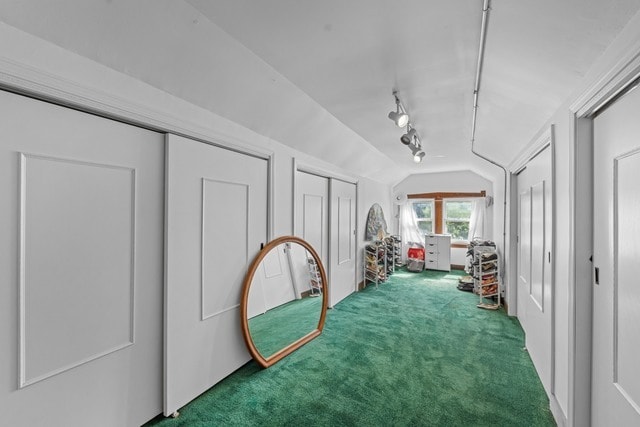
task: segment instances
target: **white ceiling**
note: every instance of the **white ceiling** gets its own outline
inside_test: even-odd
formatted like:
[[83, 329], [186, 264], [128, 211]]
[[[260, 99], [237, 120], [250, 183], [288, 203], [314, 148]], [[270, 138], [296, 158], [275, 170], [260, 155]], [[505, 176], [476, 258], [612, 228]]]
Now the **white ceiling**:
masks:
[[[302, 1], [296, 0], [244, 1], [186, 0], [192, 5], [316, 101], [330, 113], [401, 167], [416, 172], [485, 168], [486, 164], [475, 162], [470, 154], [473, 90], [481, 25], [482, 1], [368, 0], [342, 0]], [[525, 1], [493, 0], [491, 4], [477, 123], [476, 149], [502, 164], [509, 163], [571, 93], [580, 79], [640, 6], [636, 0], [531, 0]], [[398, 142], [402, 132], [385, 117], [393, 107], [392, 88], [396, 88], [422, 138], [428, 157], [417, 167], [412, 164], [409, 151]]]
[[[349, 172], [392, 184], [410, 173], [473, 170], [485, 176], [496, 176], [496, 168], [470, 154], [473, 90], [482, 15], [482, 0], [267, 0], [56, 0], [0, 0], [0, 20], [149, 84], [238, 123], [267, 137], [332, 163]], [[640, 0], [492, 0], [477, 121], [476, 150], [502, 164], [508, 164], [534, 136], [577, 86], [580, 79], [640, 7]], [[422, 138], [427, 154], [424, 163], [414, 165], [409, 150], [398, 141], [403, 132], [386, 117], [395, 108], [392, 89], [396, 88]]]

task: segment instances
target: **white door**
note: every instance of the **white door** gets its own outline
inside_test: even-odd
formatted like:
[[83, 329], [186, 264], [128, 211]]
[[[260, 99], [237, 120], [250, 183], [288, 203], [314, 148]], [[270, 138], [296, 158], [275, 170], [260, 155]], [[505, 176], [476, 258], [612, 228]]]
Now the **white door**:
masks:
[[551, 252], [552, 236], [551, 147], [549, 146], [528, 162], [526, 169], [518, 175], [518, 185], [520, 196], [520, 212], [519, 261], [518, 316], [525, 331], [526, 347], [547, 393], [551, 393], [552, 377], [552, 302], [553, 296], [551, 268], [552, 256]]
[[356, 285], [356, 185], [335, 179], [331, 179], [331, 237], [329, 293], [329, 306], [333, 307], [340, 301], [355, 291]]
[[239, 308], [242, 282], [248, 265], [267, 238], [268, 161], [169, 134], [167, 142], [167, 203], [165, 314], [165, 415], [169, 415], [247, 362], [250, 357], [241, 335]]
[[316, 251], [321, 258], [323, 264], [327, 269], [329, 248], [328, 241], [328, 225], [329, 218], [328, 214], [329, 200], [329, 178], [319, 176], [301, 171], [296, 171], [296, 191], [295, 200], [296, 206], [295, 231], [295, 235], [307, 241]]
[[640, 191], [638, 187], [640, 180], [640, 122], [637, 115], [640, 110], [640, 92], [636, 89], [621, 98], [594, 119], [594, 247], [593, 324], [592, 380], [592, 426], [601, 426], [614, 424], [621, 426], [640, 426], [640, 337], [638, 330], [640, 323], [640, 287], [638, 277], [638, 268], [640, 257]]
[[8, 426], [139, 426], [162, 411], [162, 324], [164, 153], [164, 137], [157, 133], [6, 92], [0, 92], [0, 200], [0, 376], [0, 424]]
[[529, 290], [531, 271], [531, 190], [528, 178], [528, 172], [526, 168], [518, 176], [518, 269], [517, 308], [517, 316], [521, 325], [526, 334], [529, 327], [527, 320], [527, 298]]

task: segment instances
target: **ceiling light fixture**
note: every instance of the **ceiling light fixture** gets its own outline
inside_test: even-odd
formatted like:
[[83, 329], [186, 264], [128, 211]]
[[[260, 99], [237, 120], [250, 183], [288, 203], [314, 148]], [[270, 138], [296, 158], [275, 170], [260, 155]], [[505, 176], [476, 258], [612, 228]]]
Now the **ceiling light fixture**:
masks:
[[413, 140], [417, 133], [416, 129], [412, 128], [410, 124], [408, 124], [407, 127], [407, 133], [403, 135], [400, 139], [402, 143], [406, 145], [410, 144], [412, 140]]
[[406, 127], [406, 133], [401, 136], [400, 141], [410, 149], [415, 163], [421, 163], [426, 154], [422, 149], [422, 145], [420, 137], [417, 130], [409, 121], [409, 116], [404, 106], [399, 98], [396, 89], [392, 93], [395, 99], [396, 105], [396, 111], [390, 112], [388, 116], [400, 127]]
[[398, 127], [406, 127], [409, 121], [409, 117], [401, 103], [397, 95], [397, 91], [394, 91], [393, 94], [395, 98], [396, 104], [396, 111], [391, 111], [388, 115], [389, 118], [395, 122]]
[[416, 136], [415, 138], [415, 142], [411, 144], [409, 144], [409, 147], [412, 153], [414, 162], [417, 163], [423, 162], [422, 161], [426, 154], [422, 149], [421, 144], [418, 138]]

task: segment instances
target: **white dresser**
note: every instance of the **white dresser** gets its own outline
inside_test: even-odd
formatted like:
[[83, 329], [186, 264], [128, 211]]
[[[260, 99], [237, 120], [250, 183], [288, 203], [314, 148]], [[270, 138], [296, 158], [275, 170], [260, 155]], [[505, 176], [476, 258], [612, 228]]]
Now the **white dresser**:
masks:
[[450, 271], [451, 267], [451, 236], [442, 234], [429, 234], [425, 236], [425, 269], [439, 270], [446, 271]]

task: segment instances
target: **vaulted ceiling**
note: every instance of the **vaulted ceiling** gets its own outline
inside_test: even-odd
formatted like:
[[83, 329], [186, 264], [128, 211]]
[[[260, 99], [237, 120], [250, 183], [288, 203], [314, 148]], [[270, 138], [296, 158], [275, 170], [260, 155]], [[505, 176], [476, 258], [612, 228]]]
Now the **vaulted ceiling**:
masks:
[[[183, 0], [92, 0], [22, 1], [0, 0], [0, 17], [2, 21], [127, 74], [242, 125], [262, 135], [332, 163], [350, 172], [392, 184], [410, 173], [468, 170], [492, 176], [496, 168], [470, 153], [473, 95], [482, 13], [482, 0], [454, 0], [437, 2], [429, 0]], [[476, 150], [500, 164], [508, 164], [577, 87], [579, 81], [640, 7], [640, 0], [492, 0], [490, 9], [477, 121]], [[422, 163], [416, 165], [399, 139], [403, 132], [386, 117], [395, 107], [392, 90], [396, 88], [420, 135], [427, 155]]]
[[[483, 5], [482, 0], [468, 1], [383, 0], [267, 1], [232, 1], [187, 0], [209, 19], [256, 54], [402, 169], [413, 172], [491, 168], [470, 154], [473, 96]], [[508, 164], [569, 95], [586, 72], [640, 6], [640, 2], [624, 0], [541, 0], [531, 1], [491, 0], [477, 121], [476, 150], [502, 164]], [[398, 140], [403, 133], [385, 115], [394, 108], [392, 89], [397, 90], [423, 140], [427, 156], [422, 164], [414, 165], [409, 152]]]

